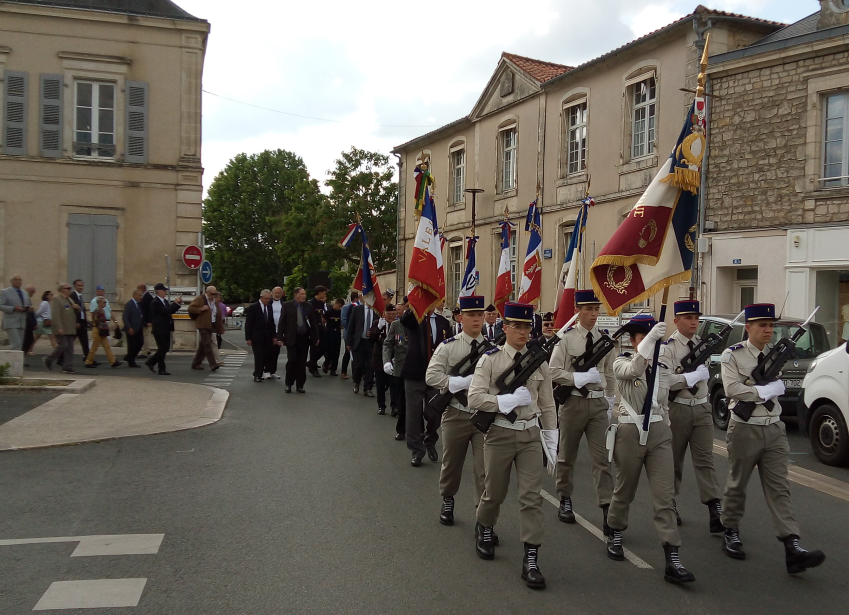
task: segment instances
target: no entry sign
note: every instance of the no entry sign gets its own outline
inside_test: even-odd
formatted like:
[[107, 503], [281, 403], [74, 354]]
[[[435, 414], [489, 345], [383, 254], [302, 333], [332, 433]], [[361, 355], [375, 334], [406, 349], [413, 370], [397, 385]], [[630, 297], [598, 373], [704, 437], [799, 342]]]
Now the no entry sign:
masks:
[[191, 245], [185, 248], [182, 255], [183, 263], [190, 269], [195, 270], [199, 268], [203, 261], [202, 252], [199, 247]]

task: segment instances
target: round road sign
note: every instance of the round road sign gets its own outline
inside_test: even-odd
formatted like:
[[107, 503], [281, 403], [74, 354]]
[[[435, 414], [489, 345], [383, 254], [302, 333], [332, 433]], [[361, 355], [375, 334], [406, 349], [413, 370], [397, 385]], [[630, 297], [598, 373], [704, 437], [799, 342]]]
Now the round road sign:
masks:
[[213, 276], [213, 272], [211, 264], [209, 261], [204, 260], [201, 266], [200, 271], [200, 275], [202, 283], [208, 285], [211, 281]]
[[183, 262], [189, 269], [196, 270], [201, 266], [203, 259], [202, 251], [196, 246], [190, 245], [185, 248], [182, 255]]

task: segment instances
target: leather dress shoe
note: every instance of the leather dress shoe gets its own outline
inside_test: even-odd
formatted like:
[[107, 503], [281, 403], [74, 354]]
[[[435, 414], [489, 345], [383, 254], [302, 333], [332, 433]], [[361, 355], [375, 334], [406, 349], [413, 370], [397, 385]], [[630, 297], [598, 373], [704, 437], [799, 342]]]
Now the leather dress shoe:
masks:
[[311, 370], [310, 373], [313, 377], [317, 378], [321, 378], [322, 377], [318, 370], [316, 368], [315, 370]]
[[156, 373], [156, 371], [153, 365], [154, 364], [148, 363], [150, 362], [145, 362], [145, 364], [149, 369], [152, 373]]
[[665, 545], [664, 548], [666, 563], [664, 575], [664, 580], [671, 583], [677, 584], [694, 582], [695, 578], [693, 574], [686, 569], [680, 562], [677, 546]]
[[372, 398], [375, 397], [374, 392], [373, 394], [372, 390], [366, 389], [364, 392], [364, 397]]
[[191, 369], [193, 370], [204, 371], [205, 368], [202, 366], [192, 366]]
[[440, 524], [450, 526], [454, 524], [454, 499], [451, 495], [443, 498], [442, 508], [439, 517]]
[[561, 496], [560, 504], [558, 510], [558, 518], [561, 522], [572, 524], [576, 523], [576, 519], [572, 507], [571, 497], [567, 496]]
[[290, 386], [286, 386], [285, 388], [285, 392], [287, 393], [291, 393], [292, 391], [292, 387]]
[[411, 466], [414, 467], [419, 467], [422, 465], [422, 461], [423, 457], [418, 454], [414, 454], [411, 461]]
[[397, 432], [394, 438], [397, 441], [405, 441], [406, 439], [405, 434], [399, 434]]
[[726, 528], [724, 533], [723, 550], [729, 557], [740, 560], [745, 559], [745, 554], [742, 543], [739, 538], [739, 530], [737, 529]]
[[360, 393], [359, 392], [359, 384], [355, 383], [353, 387], [353, 392], [356, 394]]
[[427, 446], [426, 449], [428, 458], [433, 462], [438, 462], [439, 458], [438, 452], [434, 446]]
[[91, 368], [93, 369], [97, 367], [95, 364], [88, 364], [88, 363], [83, 366], [86, 368]]
[[492, 539], [493, 527], [484, 527], [478, 522], [475, 527], [476, 537], [476, 552], [481, 559], [490, 560], [494, 559], [495, 551], [495, 546]]
[[163, 370], [162, 370], [158, 372], [159, 375], [170, 376], [171, 374], [170, 372]]
[[390, 414], [391, 418], [392, 416], [393, 418], [398, 416], [398, 412], [397, 408], [393, 407], [391, 407]]
[[607, 541], [607, 554], [609, 558], [618, 561], [624, 561], [624, 550], [622, 544], [622, 532], [611, 528], [611, 533]]
[[386, 410], [385, 407], [379, 407], [377, 414], [380, 415], [384, 415], [386, 414]]
[[261, 382], [264, 380], [260, 377], [258, 377], [254, 376], [253, 379], [254, 382]]
[[134, 362], [132, 363], [128, 363], [128, 367], [131, 368], [141, 368], [141, 365], [138, 364]]
[[221, 365], [214, 365], [216, 366], [212, 367], [210, 371], [213, 372], [219, 370], [220, 366]]
[[527, 587], [534, 589], [544, 589], [546, 585], [545, 579], [538, 566], [538, 557], [539, 545], [533, 545], [529, 543], [524, 543], [524, 548], [525, 552], [522, 570], [521, 577], [526, 583]]
[[305, 394], [305, 389], [301, 388], [297, 388], [297, 392], [303, 394]]
[[115, 362], [111, 364], [111, 367], [114, 368], [121, 367], [119, 366], [123, 365], [123, 362], [119, 361], [116, 360]]

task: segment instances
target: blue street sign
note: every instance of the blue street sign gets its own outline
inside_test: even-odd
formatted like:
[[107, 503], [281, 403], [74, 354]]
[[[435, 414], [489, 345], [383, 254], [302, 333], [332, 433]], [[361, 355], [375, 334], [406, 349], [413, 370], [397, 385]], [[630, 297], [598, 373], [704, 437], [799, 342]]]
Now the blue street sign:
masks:
[[212, 267], [210, 262], [205, 260], [202, 264], [200, 268], [200, 272], [201, 280], [203, 284], [208, 284], [212, 281], [213, 273]]
[[543, 254], [543, 258], [545, 259], [549, 259], [553, 257], [553, 250], [551, 249], [544, 249]]
[[742, 264], [742, 259], [733, 259], [732, 264]]

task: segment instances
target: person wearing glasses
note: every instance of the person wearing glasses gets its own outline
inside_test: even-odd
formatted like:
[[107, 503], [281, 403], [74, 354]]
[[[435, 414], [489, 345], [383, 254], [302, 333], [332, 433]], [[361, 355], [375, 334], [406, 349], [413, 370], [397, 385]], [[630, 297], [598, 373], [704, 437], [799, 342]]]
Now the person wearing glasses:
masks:
[[213, 333], [219, 323], [224, 317], [219, 309], [217, 289], [213, 286], [208, 286], [204, 294], [193, 299], [188, 308], [188, 313], [193, 320], [199, 335], [199, 345], [192, 361], [191, 368], [195, 370], [204, 370], [202, 363], [205, 356], [213, 372], [219, 368], [213, 349]]

